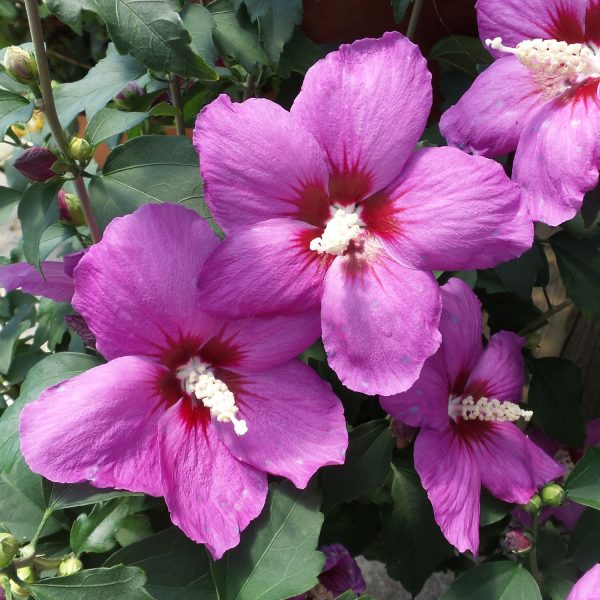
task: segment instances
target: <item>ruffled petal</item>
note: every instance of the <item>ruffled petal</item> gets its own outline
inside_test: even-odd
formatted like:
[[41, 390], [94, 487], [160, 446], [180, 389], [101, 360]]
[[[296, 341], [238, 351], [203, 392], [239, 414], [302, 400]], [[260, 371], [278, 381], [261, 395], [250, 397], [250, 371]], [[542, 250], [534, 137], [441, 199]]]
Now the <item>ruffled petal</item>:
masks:
[[361, 218], [395, 258], [405, 266], [426, 270], [460, 270], [491, 267], [501, 262], [517, 257], [530, 248], [533, 240], [533, 224], [521, 208], [519, 189], [506, 175], [499, 164], [483, 157], [471, 156], [454, 148], [423, 148], [413, 154], [398, 184], [365, 202]]
[[451, 430], [441, 431], [422, 429], [416, 439], [414, 453], [415, 467], [432, 504], [435, 518], [447, 540], [461, 552], [470, 551], [477, 555], [479, 544], [480, 489], [480, 478], [479, 467], [470, 453]]
[[581, 577], [572, 589], [566, 600], [596, 600], [599, 598], [600, 582], [600, 564], [596, 564]]
[[160, 424], [160, 462], [163, 492], [173, 523], [182, 529], [187, 536], [196, 542], [205, 544], [215, 560], [219, 560], [225, 551], [236, 546], [240, 539], [240, 534], [254, 518], [259, 515], [264, 505], [268, 489], [266, 474], [235, 459], [218, 437], [211, 423], [191, 422], [180, 401], [165, 413]]
[[317, 470], [324, 465], [343, 464], [348, 440], [342, 404], [332, 391], [330, 385], [319, 378], [311, 368], [298, 361], [292, 361], [262, 374], [241, 375], [219, 371], [218, 377], [224, 381], [233, 393], [239, 410], [237, 417], [246, 421], [248, 429], [246, 435], [236, 436], [230, 423], [215, 423], [216, 427], [222, 440], [232, 454], [240, 460], [259, 469], [288, 478], [299, 488], [304, 488]]
[[[424, 129], [431, 105], [431, 77], [425, 61], [418, 48], [398, 32], [391, 32], [378, 39], [364, 39], [342, 47], [316, 63], [307, 73], [302, 88], [291, 110], [293, 116], [312, 133], [326, 153], [333, 176], [330, 190], [333, 196], [344, 196], [338, 200], [355, 201], [390, 184], [398, 176]], [[354, 197], [348, 197], [348, 185], [361, 191]]]
[[561, 97], [545, 105], [533, 114], [523, 130], [515, 156], [513, 178], [522, 188], [523, 200], [532, 218], [554, 226], [572, 218], [581, 207], [585, 193], [598, 184], [598, 167], [600, 160], [600, 100], [598, 96], [598, 82], [590, 80], [590, 84], [583, 84], [569, 95]]
[[503, 401], [520, 402], [522, 398], [525, 375], [524, 364], [521, 349], [526, 341], [521, 337], [507, 331], [502, 331], [493, 335], [481, 356], [470, 373], [465, 389], [465, 394], [470, 394], [476, 398], [481, 397], [494, 398]]
[[251, 99], [241, 103], [232, 103], [228, 96], [222, 94], [199, 114], [194, 132], [194, 144], [200, 156], [201, 172], [204, 179], [205, 198], [214, 216], [223, 230], [229, 233], [241, 227], [276, 217], [291, 217], [320, 225], [329, 215], [327, 193], [328, 172], [324, 156], [315, 139], [279, 105], [266, 99]]
[[74, 291], [74, 283], [73, 278], [65, 274], [63, 263], [55, 261], [42, 261], [41, 266], [43, 275], [33, 266], [27, 263], [17, 263], [0, 266], [0, 286], [9, 292], [20, 288], [23, 292], [52, 299], [58, 302], [71, 302]]
[[23, 408], [20, 419], [21, 450], [31, 469], [52, 481], [67, 483], [87, 481], [98, 487], [120, 488], [157, 496], [162, 495], [159, 464], [158, 437], [158, 423], [166, 405], [161, 393], [161, 381], [167, 371], [163, 367], [141, 357], [128, 356], [120, 358], [92, 369], [46, 390], [34, 401]]
[[374, 238], [366, 237], [362, 251], [337, 257], [326, 275], [322, 306], [322, 336], [330, 364], [345, 385], [351, 389], [370, 394], [391, 395], [406, 390], [416, 381], [426, 359], [435, 353], [440, 344], [441, 337], [437, 328], [441, 310], [441, 299], [438, 285], [431, 274], [404, 268], [388, 255]]
[[289, 219], [272, 219], [237, 231], [226, 239], [206, 262], [200, 278], [200, 301], [203, 308], [216, 314], [239, 318], [257, 315], [294, 314], [319, 308], [324, 278], [332, 259], [332, 255], [321, 255], [309, 249], [310, 241], [320, 235], [321, 231], [308, 224]]
[[514, 56], [507, 56], [496, 61], [480, 74], [467, 92], [461, 97], [459, 101], [444, 113], [440, 121], [440, 130], [450, 145], [474, 154], [479, 154], [490, 157], [499, 156], [516, 149], [523, 128], [531, 112], [547, 101], [534, 81], [529, 70]]
[[183, 340], [193, 340], [197, 344], [211, 336], [215, 327], [213, 319], [200, 310], [197, 288], [198, 275], [208, 255], [217, 247], [219, 240], [205, 221], [192, 211], [174, 204], [149, 204], [143, 206], [133, 214], [113, 220], [107, 229], [101, 242], [92, 246], [75, 269], [76, 290], [72, 304], [83, 316], [97, 340], [97, 348], [108, 359], [130, 354], [160, 356]]

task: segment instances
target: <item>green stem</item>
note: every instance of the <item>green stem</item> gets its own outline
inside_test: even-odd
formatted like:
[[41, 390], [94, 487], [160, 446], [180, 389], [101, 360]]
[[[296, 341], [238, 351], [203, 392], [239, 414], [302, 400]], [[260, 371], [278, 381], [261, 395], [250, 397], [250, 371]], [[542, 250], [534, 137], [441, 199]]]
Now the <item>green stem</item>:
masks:
[[414, 39], [420, 18], [424, 2], [424, 0], [414, 0], [413, 6], [409, 23], [406, 34], [409, 39], [414, 42]]
[[33, 536], [29, 544], [31, 547], [35, 548], [45, 526], [48, 521], [53, 513], [52, 509], [48, 508], [45, 511], [36, 531]]
[[533, 545], [529, 553], [529, 557], [531, 572], [534, 578], [538, 584], [538, 587], [541, 583], [541, 577], [538, 565], [537, 558], [537, 545], [540, 521], [539, 522], [540, 516], [539, 512], [533, 516], [532, 531], [533, 541]]
[[185, 126], [184, 122], [182, 101], [178, 79], [176, 75], [171, 75], [169, 80], [172, 105], [177, 109], [177, 113], [175, 116], [175, 126], [177, 135], [185, 135]]
[[256, 79], [254, 75], [249, 73], [245, 82], [243, 96], [242, 100], [246, 100], [254, 96]]
[[91, 207], [91, 203], [83, 178], [80, 176], [74, 180], [74, 185], [80, 200], [82, 209], [89, 228], [91, 237], [93, 242], [96, 243], [101, 240], [101, 235]]
[[544, 325], [550, 317], [551, 317], [572, 305], [574, 303], [570, 300], [566, 300], [559, 304], [550, 308], [539, 317], [519, 331], [517, 335], [523, 336], [527, 334], [535, 331]]

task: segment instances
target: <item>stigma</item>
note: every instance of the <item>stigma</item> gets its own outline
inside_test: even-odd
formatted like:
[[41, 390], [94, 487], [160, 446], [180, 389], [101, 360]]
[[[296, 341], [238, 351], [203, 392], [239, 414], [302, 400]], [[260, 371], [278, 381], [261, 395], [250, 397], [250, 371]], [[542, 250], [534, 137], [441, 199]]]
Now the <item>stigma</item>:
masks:
[[480, 397], [476, 402], [472, 396], [463, 397], [459, 396], [449, 396], [448, 414], [455, 422], [460, 418], [465, 421], [475, 421], [514, 422], [522, 418], [526, 421], [529, 421], [533, 415], [532, 411], [523, 410], [518, 404], [510, 402], [503, 402], [497, 399], [489, 399], [485, 397]]
[[216, 377], [209, 365], [195, 357], [177, 371], [177, 375], [187, 393], [201, 402], [203, 406], [209, 409], [211, 415], [219, 422], [232, 422], [235, 433], [239, 436], [246, 434], [248, 430], [246, 420], [236, 418], [239, 409], [236, 405], [234, 396], [225, 383]]
[[502, 44], [502, 38], [498, 37], [492, 40], [488, 38], [485, 43], [493, 49], [515, 55], [521, 63], [531, 71], [535, 81], [551, 95], [564, 92], [571, 87], [590, 78], [600, 77], [600, 58], [594, 46], [580, 43], [569, 44], [563, 41], [536, 39], [523, 41], [517, 44], [515, 48], [509, 47]]
[[364, 225], [360, 218], [360, 208], [355, 205], [351, 205], [346, 207], [339, 207], [335, 205], [331, 207], [332, 216], [328, 222], [321, 237], [314, 238], [310, 243], [310, 250], [318, 252], [320, 254], [327, 253], [335, 255], [343, 255], [352, 241], [359, 236]]

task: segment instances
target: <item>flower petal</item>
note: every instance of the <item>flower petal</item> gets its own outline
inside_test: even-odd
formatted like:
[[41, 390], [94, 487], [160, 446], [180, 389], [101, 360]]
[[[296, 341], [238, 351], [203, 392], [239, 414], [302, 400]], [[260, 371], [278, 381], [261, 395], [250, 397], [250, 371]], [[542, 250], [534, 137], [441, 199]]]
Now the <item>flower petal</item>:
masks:
[[390, 184], [398, 176], [424, 129], [431, 105], [431, 77], [424, 58], [417, 47], [396, 31], [377, 39], [364, 39], [342, 47], [316, 63], [307, 73], [300, 93], [294, 102], [291, 112], [315, 137], [327, 155], [334, 178], [332, 192], [337, 188], [335, 178], [361, 179], [364, 195], [372, 193]]
[[43, 275], [33, 266], [27, 263], [17, 263], [0, 266], [0, 286], [8, 292], [20, 288], [23, 292], [38, 296], [46, 297], [59, 302], [71, 302], [74, 291], [74, 282], [72, 278], [65, 274], [63, 263], [56, 261], [42, 261], [41, 266]]
[[[480, 434], [472, 438], [469, 445], [472, 456], [477, 462], [481, 471], [481, 479], [484, 486], [495, 496], [503, 501], [522, 504], [527, 503], [539, 487], [552, 480], [562, 476], [564, 469], [537, 446], [515, 425], [509, 422], [490, 422]], [[462, 427], [468, 427], [471, 423], [466, 423]]]
[[75, 269], [76, 290], [73, 305], [83, 316], [96, 337], [98, 350], [108, 359], [129, 354], [159, 356], [182, 339], [205, 339], [214, 333], [214, 320], [200, 310], [197, 289], [198, 275], [206, 258], [218, 245], [218, 239], [206, 222], [194, 212], [175, 204], [147, 204], [131, 215], [115, 219], [108, 227], [101, 242], [92, 246]]
[[599, 597], [598, 592], [600, 589], [600, 564], [597, 564], [586, 572], [573, 587], [567, 599], [568, 600], [598, 600]]
[[426, 270], [459, 270], [492, 267], [499, 263], [518, 256], [531, 247], [533, 239], [532, 221], [521, 210], [519, 188], [510, 181], [499, 164], [483, 157], [471, 156], [455, 148], [423, 148], [413, 154], [398, 184], [366, 201], [361, 216], [369, 230], [373, 232], [396, 259], [406, 266]]
[[595, 187], [598, 181], [598, 154], [600, 150], [600, 142], [598, 134], [600, 130], [600, 100], [597, 95], [598, 83], [591, 80], [591, 85], [583, 84], [569, 96], [565, 96], [548, 103], [531, 116], [524, 129], [516, 152], [512, 179], [522, 187], [523, 200], [532, 218], [554, 226], [572, 218], [581, 207], [585, 193]]
[[441, 431], [422, 429], [416, 439], [414, 453], [415, 467], [432, 504], [435, 518], [447, 540], [461, 552], [470, 550], [477, 555], [479, 542], [480, 488], [480, 478], [479, 467], [470, 453], [451, 430]]
[[158, 426], [165, 400], [160, 396], [160, 382], [166, 371], [163, 367], [141, 357], [128, 356], [91, 369], [46, 390], [34, 401], [23, 408], [20, 419], [21, 450], [31, 469], [52, 481], [67, 483], [87, 481], [98, 487], [115, 487], [157, 496], [163, 495], [160, 480], [158, 443]]
[[292, 217], [320, 225], [329, 215], [327, 193], [328, 173], [324, 155], [313, 136], [277, 104], [265, 99], [251, 99], [241, 103], [232, 103], [228, 96], [222, 94], [199, 114], [194, 132], [194, 144], [200, 156], [201, 170], [205, 185], [205, 198], [214, 216], [224, 231], [229, 233], [241, 227], [278, 217]]
[[432, 274], [404, 268], [388, 255], [373, 237], [366, 237], [362, 254], [352, 254], [336, 257], [326, 276], [322, 304], [322, 336], [330, 364], [345, 385], [351, 389], [365, 393], [391, 395], [408, 389], [417, 379], [425, 361], [439, 346], [441, 337], [437, 329], [441, 310], [441, 300], [439, 288]]
[[470, 373], [465, 389], [465, 393], [478, 397], [496, 398], [502, 401], [521, 402], [523, 394], [523, 388], [525, 376], [524, 365], [521, 349], [526, 341], [521, 337], [507, 331], [500, 331], [492, 336], [488, 344]]
[[319, 577], [319, 581], [328, 590], [337, 596], [351, 589], [357, 595], [363, 594], [366, 590], [366, 585], [359, 566], [353, 557], [345, 547], [340, 544], [332, 544], [321, 547], [320, 550], [324, 553], [326, 558], [322, 573]]
[[268, 488], [266, 474], [242, 463], [233, 457], [218, 437], [212, 424], [189, 423], [183, 410], [183, 406], [180, 401], [165, 413], [160, 424], [160, 463], [163, 492], [173, 523], [182, 529], [186, 535], [196, 542], [205, 544], [215, 560], [219, 560], [225, 551], [236, 546], [240, 539], [240, 534], [254, 518], [259, 515], [264, 505]]
[[321, 255], [309, 249], [310, 241], [320, 235], [321, 231], [308, 224], [289, 219], [271, 219], [235, 232], [225, 240], [206, 262], [200, 278], [200, 301], [203, 308], [216, 314], [234, 317], [244, 317], [256, 315], [293, 314], [308, 311], [319, 307], [322, 293], [323, 281], [332, 257], [328, 255]]
[[467, 92], [461, 97], [459, 101], [444, 113], [440, 121], [440, 130], [450, 145], [474, 154], [479, 154], [490, 157], [499, 156], [516, 149], [524, 125], [532, 111], [543, 104], [546, 100], [541, 91], [536, 85], [529, 70], [514, 56], [507, 56], [496, 61], [480, 74]]
[[238, 459], [259, 469], [288, 478], [299, 488], [304, 488], [309, 480], [321, 466], [344, 463], [348, 439], [342, 404], [332, 391], [330, 385], [319, 378], [311, 368], [298, 361], [291, 361], [281, 366], [261, 374], [241, 375], [219, 371], [219, 376], [233, 393], [239, 410], [238, 417], [246, 420], [248, 431], [244, 436], [236, 436], [230, 423], [219, 423], [215, 425], [223, 442]]

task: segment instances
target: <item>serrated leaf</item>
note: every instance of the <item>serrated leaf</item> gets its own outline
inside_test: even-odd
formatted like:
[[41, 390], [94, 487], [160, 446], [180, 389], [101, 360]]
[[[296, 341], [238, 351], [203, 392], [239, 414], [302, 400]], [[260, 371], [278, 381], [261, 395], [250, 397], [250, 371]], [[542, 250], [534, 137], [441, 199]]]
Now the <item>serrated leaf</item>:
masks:
[[134, 496], [139, 495], [129, 492], [110, 489], [105, 489], [97, 488], [88, 483], [80, 483], [70, 484], [56, 483], [45, 480], [44, 485], [44, 495], [47, 507], [54, 511], [70, 508], [85, 506], [118, 498]]
[[568, 498], [580, 504], [600, 510], [600, 448], [589, 447], [583, 458], [576, 464], [575, 468], [569, 476], [565, 483], [565, 490]]
[[0, 89], [0, 133], [3, 139], [6, 130], [12, 125], [17, 122], [27, 122], [32, 116], [34, 107], [33, 103], [18, 94], [8, 91]]
[[91, 144], [96, 145], [112, 136], [126, 131], [144, 121], [150, 114], [146, 112], [126, 112], [109, 108], [103, 108], [95, 114], [86, 127], [85, 137]]
[[134, 567], [115, 566], [109, 569], [103, 568], [91, 569], [69, 576], [44, 579], [26, 586], [36, 600], [153, 600], [143, 587], [146, 581], [146, 576], [142, 570]]
[[447, 591], [441, 596], [441, 600], [543, 600], [537, 584], [531, 575], [519, 564], [509, 561], [487, 562], [464, 573], [455, 580]]
[[271, 485], [263, 513], [243, 532], [240, 545], [224, 554], [222, 559], [212, 564], [213, 578], [217, 587], [219, 600], [279, 600], [300, 594], [316, 585], [324, 560], [323, 555], [316, 550], [323, 517], [319, 510], [319, 495], [312, 485], [304, 490], [298, 490], [288, 482]]
[[146, 572], [148, 579], [146, 587], [156, 600], [171, 600], [175, 597], [179, 600], [216, 600], [216, 592], [211, 576], [208, 555], [203, 547], [191, 541], [178, 528], [169, 528], [115, 552], [103, 565], [109, 567], [113, 565], [122, 564], [140, 567]]
[[218, 75], [202, 57], [194, 53], [190, 46], [190, 36], [184, 27], [178, 12], [180, 6], [178, 0], [90, 0], [96, 13], [104, 20], [111, 38], [118, 50], [123, 54], [129, 53], [150, 68], [162, 72], [167, 71], [180, 75], [209, 80], [218, 80]]

